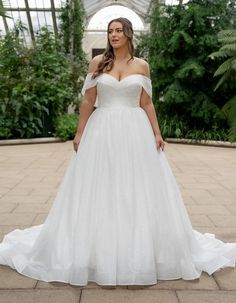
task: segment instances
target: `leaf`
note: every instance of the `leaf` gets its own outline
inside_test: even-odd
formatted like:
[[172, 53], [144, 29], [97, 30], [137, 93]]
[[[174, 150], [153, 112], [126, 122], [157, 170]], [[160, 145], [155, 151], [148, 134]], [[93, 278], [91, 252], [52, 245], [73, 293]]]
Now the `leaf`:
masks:
[[232, 54], [233, 56], [233, 54], [236, 55], [236, 40], [235, 43], [227, 44], [221, 47], [222, 52], [223, 51], [225, 50], [231, 52]]
[[222, 49], [218, 50], [220, 51], [214, 52], [207, 56], [210, 57], [212, 59], [216, 58], [220, 58], [227, 57], [231, 55], [231, 54], [232, 53], [227, 50], [220, 50]]
[[226, 44], [231, 43], [236, 43], [236, 30], [223, 30], [218, 33], [218, 38], [219, 42]]
[[229, 72], [232, 67], [232, 64], [234, 60], [233, 58], [229, 58], [229, 59], [225, 61], [225, 62], [221, 64], [214, 74], [214, 77], [222, 74], [226, 72]]
[[214, 89], [215, 92], [224, 82], [226, 82], [230, 75], [229, 71], [228, 73], [227, 71], [221, 78], [218, 82], [215, 88]]

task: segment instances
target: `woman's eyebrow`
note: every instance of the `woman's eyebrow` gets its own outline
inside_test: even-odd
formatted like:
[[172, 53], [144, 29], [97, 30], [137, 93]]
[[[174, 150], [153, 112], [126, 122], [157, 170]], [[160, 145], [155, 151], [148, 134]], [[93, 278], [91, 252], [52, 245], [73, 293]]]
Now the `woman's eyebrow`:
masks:
[[[120, 27], [116, 28], [115, 29], [115, 30], [119, 29], [123, 29]], [[112, 30], [114, 29], [109, 29], [109, 31]]]

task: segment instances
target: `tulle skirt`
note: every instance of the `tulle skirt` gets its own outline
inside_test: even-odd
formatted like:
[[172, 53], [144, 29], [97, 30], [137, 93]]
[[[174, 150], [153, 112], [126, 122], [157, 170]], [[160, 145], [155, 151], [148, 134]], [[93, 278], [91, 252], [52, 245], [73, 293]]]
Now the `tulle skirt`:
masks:
[[21, 230], [17, 229], [7, 234], [0, 245], [0, 264], [8, 265], [23, 275], [46, 282], [59, 281], [77, 285], [86, 285], [90, 281], [103, 285], [145, 285], [156, 284], [158, 280], [168, 280], [179, 279], [192, 280], [200, 277], [203, 270], [210, 275], [221, 268], [228, 266], [234, 267], [236, 258], [236, 243], [225, 243], [215, 238], [213, 234], [203, 234], [193, 229], [175, 179], [163, 151], [157, 149], [154, 134], [149, 120], [145, 112], [141, 107], [112, 106], [110, 107], [99, 107], [90, 115], [84, 130], [77, 153], [73, 152], [64, 176], [51, 209], [44, 223]]

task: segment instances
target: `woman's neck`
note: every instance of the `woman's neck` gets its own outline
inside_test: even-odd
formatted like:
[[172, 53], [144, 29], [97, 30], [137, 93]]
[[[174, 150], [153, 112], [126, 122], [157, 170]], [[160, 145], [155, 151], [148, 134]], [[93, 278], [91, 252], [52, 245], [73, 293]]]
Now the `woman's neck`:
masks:
[[123, 47], [125, 48], [113, 49], [113, 50], [116, 62], [117, 61], [122, 61], [126, 59], [128, 60], [131, 56], [129, 52], [127, 47]]

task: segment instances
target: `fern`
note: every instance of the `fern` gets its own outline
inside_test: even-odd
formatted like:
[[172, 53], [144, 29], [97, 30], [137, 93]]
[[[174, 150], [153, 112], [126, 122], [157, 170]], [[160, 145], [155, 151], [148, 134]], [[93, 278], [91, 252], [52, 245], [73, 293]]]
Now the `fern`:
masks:
[[[214, 74], [214, 78], [216, 76], [223, 75], [219, 81], [218, 82], [214, 90], [217, 90], [221, 85], [233, 76], [234, 76], [236, 68], [236, 30], [231, 29], [233, 30], [223, 30], [218, 33], [218, 40], [224, 44], [219, 50], [218, 52], [214, 52], [208, 56], [214, 59], [214, 58], [218, 58], [225, 57], [230, 57], [218, 67]], [[235, 77], [232, 77], [233, 78], [235, 79]]]
[[232, 63], [232, 69], [236, 71], [236, 59], [234, 59]]
[[235, 59], [231, 58], [227, 60], [222, 64], [221, 64], [214, 74], [214, 77], [220, 75], [221, 75], [226, 72], [230, 70], [231, 68], [232, 70], [232, 64], [234, 60]]
[[235, 43], [231, 43], [223, 46], [221, 49], [222, 50], [227, 50], [233, 53], [232, 54], [232, 55], [236, 55], [236, 41]]
[[224, 52], [221, 48], [219, 51], [215, 52], [214, 52], [207, 57], [210, 57], [212, 59], [216, 58], [227, 57], [231, 55], [229, 53], [228, 50], [224, 50]]
[[214, 89], [215, 92], [230, 76], [230, 73], [228, 72], [226, 72], [221, 78], [218, 82], [215, 88]]
[[236, 43], [236, 30], [223, 30], [219, 32], [217, 36], [218, 37], [218, 41], [224, 44], [232, 43]]

